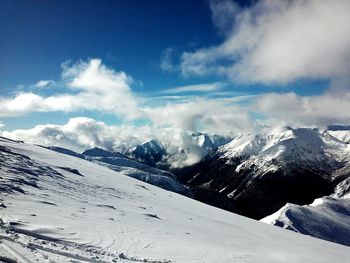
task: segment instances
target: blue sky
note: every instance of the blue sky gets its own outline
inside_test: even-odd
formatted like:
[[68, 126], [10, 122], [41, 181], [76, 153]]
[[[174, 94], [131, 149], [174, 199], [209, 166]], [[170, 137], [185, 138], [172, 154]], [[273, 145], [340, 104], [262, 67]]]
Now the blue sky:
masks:
[[20, 83], [30, 84], [44, 78], [54, 79], [60, 76], [60, 64], [67, 60], [74, 60], [93, 58], [101, 58], [105, 64], [117, 69], [121, 69], [143, 82], [148, 89], [157, 89], [196, 82], [193, 80], [184, 80], [173, 74], [163, 74], [159, 68], [159, 60], [163, 50], [169, 47], [176, 47], [179, 51], [201, 45], [217, 44], [220, 38], [211, 22], [209, 4], [205, 1], [141, 1], [2, 1], [1, 30], [2, 39], [1, 56], [1, 75], [7, 78], [1, 78], [0, 85], [5, 92], [10, 91]]
[[[269, 101], [268, 108], [263, 100], [275, 98], [273, 94], [280, 94], [278, 101], [289, 100], [285, 103], [298, 103], [306, 109], [314, 109], [313, 103], [317, 104], [318, 96], [329, 96], [330, 87], [348, 71], [337, 70], [349, 67], [345, 60], [349, 45], [345, 36], [338, 39], [338, 35], [347, 35], [347, 32], [340, 32], [334, 37], [330, 36], [339, 25], [337, 20], [329, 20], [330, 28], [322, 29], [319, 25], [330, 12], [331, 17], [346, 2], [341, 1], [336, 5], [323, 6], [315, 1], [305, 4], [293, 0], [289, 6], [286, 1], [275, 2], [273, 8], [265, 1], [184, 1], [148, 1], [144, 0], [132, 1], [14, 1], [0, 2], [0, 91], [3, 107], [0, 118], [6, 130], [27, 129], [39, 124], [53, 123], [62, 125], [72, 118], [84, 116], [103, 122], [108, 125], [143, 125], [149, 123], [162, 126], [160, 117], [167, 109], [164, 105], [189, 107], [186, 113], [192, 116], [189, 103], [204, 100], [200, 105], [214, 103], [210, 112], [229, 109], [221, 109], [224, 100], [237, 96], [234, 107], [252, 116], [264, 116], [263, 119], [275, 120], [275, 103]], [[70, 80], [63, 78], [64, 70], [61, 66], [66, 63], [70, 69], [85, 65], [73, 79], [89, 68], [89, 62], [96, 58], [102, 63], [97, 71], [102, 74], [111, 69], [117, 77], [119, 72], [123, 72], [132, 78], [131, 82], [126, 81], [128, 87], [119, 92], [126, 92], [132, 102], [137, 99], [139, 105], [133, 116], [124, 116], [122, 110], [109, 108], [88, 110], [86, 105], [64, 107], [44, 106], [38, 110], [35, 103], [47, 103], [46, 98], [63, 95], [83, 93], [91, 90], [78, 84], [72, 89]], [[281, 123], [310, 118], [306, 123], [344, 122], [343, 116], [339, 119], [313, 112], [305, 117], [302, 109], [291, 116], [283, 115]], [[36, 102], [18, 110], [11, 101], [21, 93], [37, 95]], [[309, 28], [312, 36], [320, 31], [324, 37], [317, 41], [309, 40], [305, 31]], [[177, 120], [164, 126], [193, 127], [186, 118], [183, 126]], [[304, 28], [300, 18], [304, 17], [305, 6], [312, 13], [305, 23], [308, 27]], [[286, 21], [285, 27], [281, 29], [277, 23], [268, 24], [267, 15], [273, 20]], [[251, 106], [246, 107], [255, 95], [264, 97]], [[312, 9], [326, 10], [322, 16], [313, 15]], [[35, 86], [40, 81], [52, 81], [46, 83], [42, 88]], [[197, 116], [208, 115], [208, 109], [203, 109]], [[286, 113], [290, 106], [277, 105]], [[211, 90], [207, 87], [214, 84], [221, 86]], [[157, 117], [155, 111], [145, 108], [158, 107]], [[289, 34], [288, 27], [298, 31]], [[294, 19], [287, 19], [291, 14], [297, 14]], [[247, 35], [246, 27], [253, 33]], [[169, 68], [161, 67], [166, 62]], [[325, 97], [329, 103], [333, 98]], [[180, 93], [173, 90], [180, 87]], [[329, 66], [319, 67], [328, 62]], [[284, 41], [291, 37], [291, 41]]]

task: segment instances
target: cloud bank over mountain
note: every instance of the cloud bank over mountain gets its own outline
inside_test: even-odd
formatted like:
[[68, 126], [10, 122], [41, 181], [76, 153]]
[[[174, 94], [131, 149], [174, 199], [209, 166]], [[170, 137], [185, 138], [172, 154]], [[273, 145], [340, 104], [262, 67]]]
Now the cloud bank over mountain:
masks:
[[79, 152], [92, 148], [97, 147], [112, 151], [116, 151], [123, 152], [131, 147], [152, 139], [157, 138], [166, 149], [168, 154], [166, 162], [175, 167], [180, 167], [193, 164], [201, 160], [207, 153], [203, 148], [199, 146], [197, 140], [189, 133], [177, 128], [171, 127], [140, 126], [124, 125], [106, 125], [105, 123], [86, 117], [79, 117], [77, 118], [72, 118], [66, 123], [62, 125], [45, 124], [36, 126], [32, 129], [28, 129], [0, 132], [1, 135], [8, 138], [17, 139], [19, 138], [29, 143], [45, 146], [57, 146], [70, 149]]

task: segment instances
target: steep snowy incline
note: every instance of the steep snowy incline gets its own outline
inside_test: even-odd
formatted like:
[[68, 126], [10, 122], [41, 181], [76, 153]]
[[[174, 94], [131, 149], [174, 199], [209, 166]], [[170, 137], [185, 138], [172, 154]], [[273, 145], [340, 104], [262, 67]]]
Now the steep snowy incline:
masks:
[[89, 262], [139, 262], [270, 262], [334, 262], [346, 262], [350, 253], [350, 248], [284, 230], [211, 207], [179, 195], [136, 180], [124, 175], [122, 170], [117, 172], [85, 160], [51, 151], [40, 147], [0, 139], [0, 171], [1, 193], [0, 217], [2, 218], [0, 236], [2, 242], [0, 249], [6, 258], [15, 258], [21, 262], [30, 262], [36, 260], [43, 262], [53, 260], [60, 262], [79, 260]]
[[308, 235], [345, 245], [350, 246], [350, 176], [348, 178], [339, 183], [335, 188], [335, 193], [331, 195], [316, 199], [309, 205], [302, 206], [289, 203], [273, 214], [264, 218], [260, 221], [277, 226], [300, 233]]
[[301, 206], [288, 203], [278, 211], [260, 221], [277, 226], [304, 234], [313, 236], [330, 241], [350, 246], [350, 199], [342, 198], [323, 197], [315, 200], [312, 204]]

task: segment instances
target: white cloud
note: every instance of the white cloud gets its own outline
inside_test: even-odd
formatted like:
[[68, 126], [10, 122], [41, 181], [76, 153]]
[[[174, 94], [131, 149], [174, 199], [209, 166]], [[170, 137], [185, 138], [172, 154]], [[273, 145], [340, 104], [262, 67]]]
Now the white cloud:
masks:
[[26, 129], [10, 131], [3, 131], [2, 136], [15, 139], [19, 138], [29, 143], [33, 143], [45, 146], [59, 146], [74, 150], [79, 152], [94, 147], [99, 147], [110, 150], [115, 148], [122, 149], [141, 142], [147, 138], [147, 128], [139, 129], [144, 132], [140, 136], [140, 138], [133, 136], [132, 126], [109, 126], [102, 122], [97, 121], [93, 119], [85, 117], [80, 117], [76, 118], [71, 118], [65, 125], [56, 125], [52, 124], [38, 125], [31, 129]]
[[189, 92], [202, 92], [217, 91], [222, 89], [225, 87], [225, 83], [220, 82], [216, 82], [214, 83], [210, 83], [191, 85], [185, 86], [172, 88], [166, 89], [160, 92], [160, 93], [167, 94], [173, 94]]
[[134, 119], [140, 117], [142, 113], [139, 108], [137, 98], [132, 92], [130, 87], [133, 82], [132, 78], [123, 72], [118, 72], [108, 68], [98, 59], [93, 59], [87, 62], [81, 62], [70, 67], [65, 64], [62, 75], [66, 84], [71, 88], [70, 92], [45, 97], [29, 92], [22, 92], [18, 94], [13, 98], [5, 97], [0, 98], [0, 116], [6, 116], [17, 115], [37, 111], [41, 112], [58, 111], [62, 111], [67, 112], [79, 110], [98, 111], [114, 114], [127, 119]]
[[[123, 72], [118, 72], [106, 67], [99, 59], [93, 59], [87, 62], [80, 62], [71, 66], [67, 63], [63, 64], [62, 81], [67, 84], [69, 92], [57, 94], [45, 97], [34, 93], [24, 92], [18, 94], [13, 98], [0, 98], [0, 116], [18, 115], [36, 111], [41, 112], [58, 111], [69, 112], [81, 110], [115, 114], [121, 117], [127, 122], [138, 118], [152, 121], [150, 126], [159, 127], [167, 127], [179, 129], [183, 132], [196, 132], [201, 131], [229, 133], [233, 130], [253, 129], [254, 125], [252, 119], [237, 106], [232, 105], [233, 100], [214, 99], [189, 96], [173, 97], [172, 99], [155, 97], [140, 98], [133, 93], [130, 87], [133, 83], [132, 78]], [[163, 93], [200, 92], [217, 91], [222, 89], [225, 84], [220, 82], [203, 84], [168, 89]]]
[[315, 0], [294, 0], [290, 1], [284, 0], [263, 0], [249, 8], [240, 9], [235, 5], [226, 1], [212, 3], [213, 17], [217, 26], [226, 28], [231, 18], [232, 26], [225, 40], [221, 45], [200, 49], [194, 52], [186, 52], [182, 54], [181, 70], [184, 75], [203, 75], [212, 73], [225, 75], [235, 81], [246, 82], [275, 83], [286, 83], [297, 79], [308, 78], [326, 78], [332, 80], [349, 75], [350, 69], [350, 18], [349, 14], [350, 8], [350, 0], [327, 0], [323, 1]]
[[39, 81], [35, 84], [32, 86], [39, 88], [50, 87], [55, 85], [56, 84], [55, 81], [51, 80], [41, 80]]
[[87, 63], [83, 62], [72, 67], [64, 67], [63, 78], [70, 80], [69, 85], [71, 88], [81, 91], [78, 102], [82, 108], [104, 111], [105, 112], [114, 113], [128, 119], [132, 119], [140, 117], [142, 114], [139, 109], [136, 95], [132, 93], [131, 86], [133, 82], [132, 78], [122, 71], [118, 72], [106, 67], [99, 59], [92, 59]]
[[43, 101], [42, 97], [32, 93], [20, 93], [13, 99], [6, 100], [6, 99], [2, 100], [1, 106], [0, 107], [1, 111], [16, 112], [25, 112], [33, 110], [31, 109], [36, 109], [40, 111], [42, 107]]
[[315, 96], [299, 96], [294, 93], [271, 93], [263, 95], [260, 97], [250, 106], [252, 110], [265, 115], [263, 123], [277, 125], [286, 125], [294, 127], [302, 125], [315, 125], [324, 126], [330, 124], [345, 124], [350, 122], [350, 92], [332, 93], [328, 92], [324, 94]]
[[173, 127], [190, 132], [204, 132], [221, 134], [223, 135], [232, 134], [232, 132], [243, 132], [250, 131], [255, 129], [255, 123], [248, 113], [238, 106], [220, 99], [202, 99], [198, 98], [190, 102], [168, 104], [164, 106], [144, 108], [144, 111], [155, 126]]

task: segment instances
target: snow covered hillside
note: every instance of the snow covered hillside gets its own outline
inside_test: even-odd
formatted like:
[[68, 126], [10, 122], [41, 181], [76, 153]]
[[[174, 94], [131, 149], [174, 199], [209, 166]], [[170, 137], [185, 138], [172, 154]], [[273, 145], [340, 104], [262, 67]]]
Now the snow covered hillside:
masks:
[[350, 253], [350, 248], [281, 229], [233, 214], [195, 201], [175, 193], [169, 192], [126, 176], [123, 170], [117, 172], [92, 162], [39, 147], [0, 138], [0, 195], [1, 199], [0, 210], [1, 223], [0, 234], [0, 260], [24, 262], [185, 262], [315, 262], [346, 262]]
[[336, 186], [335, 193], [330, 196], [315, 199], [314, 202], [309, 205], [301, 206], [289, 203], [273, 214], [261, 220], [263, 222], [277, 226], [300, 233], [309, 235], [330, 241], [350, 246], [350, 176]]
[[286, 229], [338, 243], [350, 246], [350, 199], [342, 198], [323, 197], [315, 200], [312, 204], [301, 206], [288, 203], [278, 211], [271, 215], [261, 220], [263, 222], [275, 225]]

